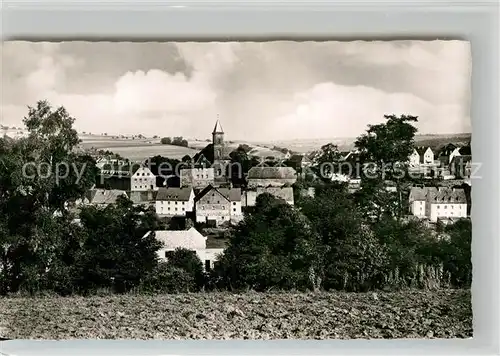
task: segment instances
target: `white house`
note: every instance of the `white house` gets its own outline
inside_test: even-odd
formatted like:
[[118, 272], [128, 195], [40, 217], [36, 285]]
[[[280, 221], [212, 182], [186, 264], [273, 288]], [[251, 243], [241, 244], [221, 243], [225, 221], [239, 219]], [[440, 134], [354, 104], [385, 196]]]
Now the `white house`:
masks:
[[467, 202], [465, 192], [462, 188], [432, 187], [412, 187], [410, 194], [410, 209], [412, 214], [419, 217], [427, 217], [430, 221], [435, 222], [440, 218], [467, 218]]
[[196, 222], [203, 223], [209, 223], [218, 226], [225, 223], [235, 223], [241, 220], [243, 216], [241, 208], [241, 190], [237, 188], [217, 188], [210, 185], [201, 191], [195, 198], [195, 204]]
[[[206, 268], [211, 268], [214, 262], [223, 251], [223, 249], [206, 249], [206, 242], [207, 238], [204, 236], [193, 227], [187, 230], [174, 231], [170, 230], [163, 230], [155, 231], [155, 238], [162, 243], [163, 246], [157, 251], [158, 256], [160, 260], [167, 261], [171, 253], [178, 248], [182, 248], [194, 251], [203, 263]], [[151, 232], [147, 232], [145, 237], [152, 233]]]
[[162, 216], [184, 216], [188, 212], [192, 212], [194, 208], [194, 201], [195, 195], [192, 187], [184, 187], [178, 188], [171, 187], [167, 188], [159, 188], [158, 192], [156, 196], [155, 207], [157, 215]]
[[450, 165], [454, 157], [462, 155], [460, 153], [460, 147], [457, 147], [450, 153], [449, 158], [449, 162], [448, 162]]
[[156, 185], [156, 176], [152, 173], [150, 169], [146, 167], [139, 167], [131, 177], [131, 191], [139, 191], [158, 190], [158, 187]]
[[192, 168], [186, 168], [180, 170], [180, 181], [181, 187], [205, 188], [210, 185], [214, 185], [215, 178], [214, 167], [194, 167]]
[[413, 151], [409, 158], [409, 163], [411, 167], [416, 167], [422, 165], [430, 165], [434, 164], [434, 161], [435, 157], [434, 153], [430, 147], [416, 147]]
[[412, 167], [416, 167], [420, 165], [420, 156], [416, 149], [415, 148], [409, 158], [409, 165]]

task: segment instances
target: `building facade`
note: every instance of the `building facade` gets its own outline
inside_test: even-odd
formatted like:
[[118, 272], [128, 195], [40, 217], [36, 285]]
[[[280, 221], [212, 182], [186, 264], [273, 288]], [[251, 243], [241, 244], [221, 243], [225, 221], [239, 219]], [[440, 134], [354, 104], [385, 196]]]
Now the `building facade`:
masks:
[[423, 218], [427, 218], [432, 222], [437, 222], [438, 219], [443, 218], [467, 218], [467, 201], [464, 189], [458, 188], [436, 187], [413, 187], [410, 192], [410, 212], [415, 216]]
[[139, 191], [158, 190], [158, 187], [156, 185], [156, 176], [152, 173], [150, 169], [146, 167], [140, 167], [135, 171], [131, 177], [131, 191]]
[[208, 186], [197, 195], [195, 199], [195, 204], [196, 222], [201, 223], [206, 223], [218, 226], [225, 224], [235, 223], [241, 220], [242, 216], [241, 203], [241, 190], [234, 188], [217, 188], [213, 186]]
[[180, 183], [181, 187], [192, 187], [196, 189], [203, 188], [209, 185], [214, 185], [215, 181], [214, 176], [214, 168], [210, 167], [195, 167], [191, 168], [180, 169]]
[[194, 208], [194, 201], [195, 195], [192, 187], [187, 187], [175, 188], [160, 188], [156, 196], [155, 207], [157, 215], [162, 217], [181, 216], [185, 216], [187, 212], [192, 212]]

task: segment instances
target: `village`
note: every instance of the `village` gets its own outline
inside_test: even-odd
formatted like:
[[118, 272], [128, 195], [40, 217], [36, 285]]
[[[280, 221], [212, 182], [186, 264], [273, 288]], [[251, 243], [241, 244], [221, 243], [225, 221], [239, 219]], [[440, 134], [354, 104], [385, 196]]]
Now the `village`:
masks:
[[[296, 182], [318, 178], [311, 168], [315, 163], [315, 154], [295, 154], [287, 150], [283, 158], [266, 157], [247, 170], [231, 158], [231, 150], [226, 144], [224, 131], [218, 119], [212, 133], [212, 142], [194, 156], [185, 158], [179, 167], [169, 167], [164, 172], [151, 166], [151, 162], [135, 162], [101, 154], [93, 154], [100, 172], [95, 186], [86, 193], [85, 198], [77, 201], [75, 207], [86, 205], [105, 206], [115, 203], [120, 195], [129, 199], [135, 204], [153, 208], [168, 228], [155, 232], [155, 236], [164, 246], [158, 253], [160, 260], [165, 260], [178, 248], [193, 250], [204, 263], [205, 271], [213, 268], [218, 256], [222, 253], [227, 242], [224, 238], [224, 232], [242, 220], [245, 211], [254, 206], [259, 195], [267, 193], [293, 206], [296, 196], [315, 196], [314, 187], [299, 187]], [[470, 145], [460, 146], [450, 143], [438, 149], [418, 145], [408, 159], [409, 172], [420, 179], [411, 188], [407, 197], [408, 213], [407, 219], [418, 219], [430, 226], [455, 223], [459, 218], [469, 218], [471, 205], [470, 194], [472, 167]], [[353, 168], [347, 174], [331, 173], [329, 180], [347, 183], [351, 193], [361, 188], [359, 176]], [[359, 158], [356, 149], [340, 153], [340, 162], [352, 168]], [[386, 187], [387, 191], [396, 191], [389, 180]]]

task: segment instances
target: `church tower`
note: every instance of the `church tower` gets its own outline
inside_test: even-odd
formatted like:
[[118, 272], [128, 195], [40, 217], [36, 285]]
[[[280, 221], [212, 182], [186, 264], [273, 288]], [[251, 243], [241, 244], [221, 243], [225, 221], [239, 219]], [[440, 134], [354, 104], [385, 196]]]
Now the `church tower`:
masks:
[[224, 133], [220, 123], [218, 119], [212, 133], [213, 140], [212, 140], [214, 152], [214, 163], [223, 161], [224, 151]]

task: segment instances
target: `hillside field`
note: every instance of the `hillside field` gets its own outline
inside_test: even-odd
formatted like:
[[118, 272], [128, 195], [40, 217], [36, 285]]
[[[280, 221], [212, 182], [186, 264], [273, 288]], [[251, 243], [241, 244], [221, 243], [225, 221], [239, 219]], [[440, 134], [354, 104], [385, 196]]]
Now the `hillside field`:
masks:
[[315, 293], [261, 293], [251, 292], [236, 294], [226, 292], [147, 296], [143, 295], [116, 295], [97, 297], [40, 297], [36, 298], [10, 297], [0, 298], [0, 337], [23, 339], [69, 339], [82, 338], [105, 339], [321, 339], [380, 338], [472, 338], [472, 316], [470, 290], [438, 290], [433, 291], [413, 291], [366, 293], [319, 292]]

